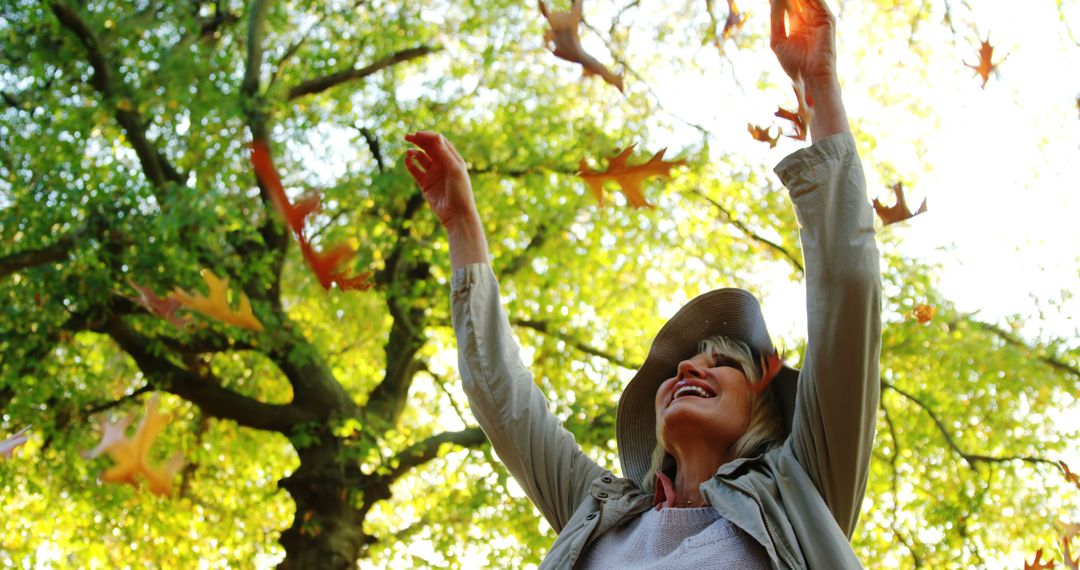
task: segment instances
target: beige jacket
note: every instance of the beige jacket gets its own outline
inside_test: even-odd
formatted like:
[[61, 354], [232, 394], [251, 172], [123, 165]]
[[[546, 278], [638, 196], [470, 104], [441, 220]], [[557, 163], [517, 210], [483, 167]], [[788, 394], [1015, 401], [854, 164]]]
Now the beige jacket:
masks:
[[[806, 269], [808, 342], [802, 365], [792, 433], [784, 444], [758, 457], [739, 459], [725, 464], [700, 488], [710, 505], [764, 546], [775, 568], [859, 568], [850, 543], [865, 490], [879, 397], [880, 285], [878, 254], [863, 173], [851, 135], [842, 133], [820, 141], [787, 157], [774, 169], [791, 194], [799, 221]], [[653, 490], [641, 490], [630, 480], [616, 477], [587, 457], [553, 414], [522, 361], [499, 297], [497, 282], [488, 264], [473, 264], [457, 270], [451, 279], [453, 321], [458, 343], [460, 372], [474, 413], [503, 463], [559, 535], [540, 568], [572, 568], [586, 547], [599, 536], [652, 507]]]

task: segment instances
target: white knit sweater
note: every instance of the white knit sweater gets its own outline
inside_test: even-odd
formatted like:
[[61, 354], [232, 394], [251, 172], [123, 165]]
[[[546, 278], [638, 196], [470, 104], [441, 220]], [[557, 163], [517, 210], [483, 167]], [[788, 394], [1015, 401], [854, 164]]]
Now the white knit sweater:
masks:
[[587, 549], [578, 567], [588, 570], [639, 570], [662, 568], [672, 570], [733, 569], [769, 569], [770, 565], [766, 550], [752, 538], [710, 507], [696, 508], [664, 508], [660, 510], [650, 509], [623, 526], [609, 530]]

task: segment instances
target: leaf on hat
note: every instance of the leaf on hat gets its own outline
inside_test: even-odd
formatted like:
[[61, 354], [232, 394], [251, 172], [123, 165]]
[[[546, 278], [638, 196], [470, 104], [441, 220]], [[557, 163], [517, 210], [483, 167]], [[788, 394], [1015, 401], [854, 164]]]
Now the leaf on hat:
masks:
[[768, 387], [778, 374], [782, 368], [783, 364], [783, 357], [775, 349], [772, 354], [761, 356], [760, 368], [763, 371], [762, 380], [750, 386], [751, 391], [757, 394], [761, 394]]
[[579, 176], [584, 179], [601, 207], [604, 205], [603, 187], [606, 182], [612, 181], [617, 183], [630, 204], [635, 208], [652, 207], [644, 198], [642, 184], [646, 179], [656, 176], [669, 176], [672, 168], [688, 164], [685, 160], [671, 161], [662, 160], [667, 149], [661, 150], [645, 163], [633, 166], [626, 165], [635, 145], [631, 145], [610, 160], [607, 168], [604, 172], [591, 171], [583, 158], [580, 162]]
[[907, 204], [903, 188], [902, 183], [897, 183], [891, 187], [896, 197], [896, 203], [890, 207], [885, 207], [877, 198], [873, 199], [873, 207], [884, 224], [888, 225], [906, 220], [927, 211], [927, 202], [925, 198], [918, 210], [913, 213]]
[[624, 89], [622, 76], [612, 72], [605, 66], [585, 51], [581, 44], [578, 28], [582, 20], [582, 0], [573, 0], [571, 11], [559, 12], [549, 11], [543, 0], [539, 0], [539, 7], [542, 14], [549, 23], [549, 29], [545, 31], [544, 39], [555, 56], [570, 62], [580, 64], [586, 76], [593, 75], [598, 75], [606, 82], [612, 85], [622, 93]]

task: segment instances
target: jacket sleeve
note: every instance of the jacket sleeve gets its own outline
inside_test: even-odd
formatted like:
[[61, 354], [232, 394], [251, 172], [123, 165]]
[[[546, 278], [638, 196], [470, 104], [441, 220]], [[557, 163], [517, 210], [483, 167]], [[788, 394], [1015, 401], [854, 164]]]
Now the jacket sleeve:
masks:
[[451, 293], [453, 323], [457, 339], [460, 374], [473, 412], [500, 459], [556, 532], [560, 532], [586, 495], [590, 484], [605, 471], [586, 455], [549, 409], [547, 402], [522, 361], [506, 315], [501, 305], [497, 281], [489, 265], [481, 263], [465, 266], [455, 271], [452, 277]]
[[806, 271], [807, 345], [799, 378], [792, 432], [786, 444], [810, 475], [840, 527], [850, 539], [856, 525], [866, 486], [875, 428], [879, 395], [880, 311], [880, 282], [879, 259], [863, 171], [850, 133], [831, 136], [786, 158], [774, 169], [791, 194], [799, 223]]

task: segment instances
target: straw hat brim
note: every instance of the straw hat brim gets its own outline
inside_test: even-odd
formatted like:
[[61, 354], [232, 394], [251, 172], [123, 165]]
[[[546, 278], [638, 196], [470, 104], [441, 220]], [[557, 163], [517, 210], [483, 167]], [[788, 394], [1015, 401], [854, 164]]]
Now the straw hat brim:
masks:
[[[770, 337], [757, 299], [747, 291], [735, 288], [722, 288], [700, 295], [683, 306], [661, 329], [653, 341], [645, 362], [623, 391], [617, 408], [616, 435], [623, 475], [633, 480], [640, 486], [647, 473], [656, 444], [655, 395], [661, 383], [675, 375], [679, 362], [695, 356], [701, 340], [718, 335], [740, 340], [762, 355], [772, 354], [775, 349]], [[790, 432], [794, 410], [798, 372], [785, 364], [769, 386], [784, 416], [785, 434]]]

